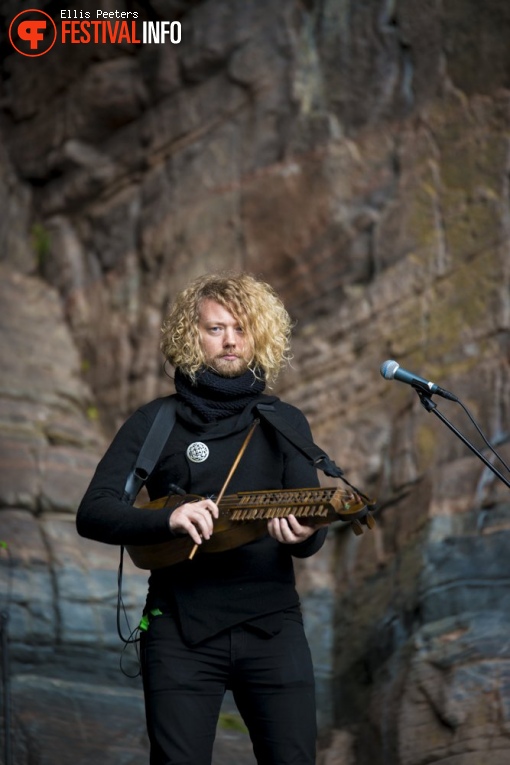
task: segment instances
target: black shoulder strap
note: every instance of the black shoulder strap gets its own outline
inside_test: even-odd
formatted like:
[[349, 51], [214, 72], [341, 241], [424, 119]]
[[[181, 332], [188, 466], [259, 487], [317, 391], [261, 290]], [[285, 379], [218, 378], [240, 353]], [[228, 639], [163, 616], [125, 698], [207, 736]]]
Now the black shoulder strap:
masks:
[[298, 449], [313, 466], [321, 470], [327, 475], [331, 477], [339, 478], [347, 485], [369, 503], [374, 504], [364, 494], [355, 487], [345, 478], [343, 470], [321, 449], [312, 440], [305, 437], [289, 424], [281, 415], [277, 413], [273, 404], [258, 403], [256, 408], [262, 418], [270, 424], [278, 431], [297, 449]]
[[320, 469], [327, 475], [333, 477], [343, 477], [343, 470], [335, 464], [324, 451], [317, 446], [313, 441], [305, 437], [289, 424], [281, 415], [277, 413], [273, 404], [269, 404], [259, 403], [256, 407], [262, 418], [268, 422], [277, 430], [296, 448], [302, 453], [313, 466]]
[[175, 398], [169, 397], [162, 400], [159, 409], [139, 453], [135, 467], [127, 478], [123, 496], [124, 501], [132, 503], [151, 473], [174, 426], [176, 417], [176, 405]]
[[[137, 458], [136, 465], [127, 478], [123, 495], [123, 501], [132, 504], [154, 468], [165, 444], [174, 426], [176, 418], [176, 402], [174, 397], [163, 398], [158, 410]], [[131, 632], [128, 638], [123, 637], [121, 626], [121, 611], [124, 607], [122, 597], [122, 589], [124, 546], [120, 545], [120, 558], [118, 572], [118, 587], [116, 616], [117, 620], [117, 632], [122, 642], [126, 644], [138, 642], [139, 638], [133, 637], [135, 631]]]

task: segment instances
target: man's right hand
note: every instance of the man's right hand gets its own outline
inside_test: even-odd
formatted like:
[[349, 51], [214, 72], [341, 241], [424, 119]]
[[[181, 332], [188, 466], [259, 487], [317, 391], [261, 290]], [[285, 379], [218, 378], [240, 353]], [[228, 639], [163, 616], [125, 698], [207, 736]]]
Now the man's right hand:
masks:
[[188, 534], [196, 544], [201, 544], [202, 540], [207, 540], [212, 536], [214, 519], [219, 518], [219, 511], [217, 506], [211, 499], [204, 499], [196, 502], [191, 502], [183, 504], [178, 507], [171, 513], [169, 521], [170, 529], [174, 534]]

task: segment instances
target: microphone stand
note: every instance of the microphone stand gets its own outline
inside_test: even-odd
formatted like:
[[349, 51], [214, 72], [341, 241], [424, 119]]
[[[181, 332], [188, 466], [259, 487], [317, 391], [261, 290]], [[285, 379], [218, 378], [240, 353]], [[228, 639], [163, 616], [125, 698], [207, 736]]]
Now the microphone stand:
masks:
[[476, 448], [437, 408], [436, 403], [431, 398], [432, 394], [417, 387], [413, 386], [417, 393], [423, 406], [428, 412], [432, 412], [456, 435], [494, 474], [510, 489], [510, 483]]
[[12, 589], [12, 583], [13, 561], [9, 548], [6, 542], [0, 539], [0, 550], [6, 550], [8, 562], [8, 578], [6, 604], [0, 608], [0, 640], [1, 658], [0, 662], [1, 670], [2, 693], [3, 709], [4, 756], [3, 765], [12, 765], [11, 712], [9, 647], [8, 627], [9, 619], [9, 607], [11, 599]]
[[3, 708], [4, 748], [5, 765], [12, 765], [11, 732], [11, 717], [10, 694], [9, 660], [8, 655], [8, 636], [7, 632], [8, 618], [8, 614], [5, 610], [0, 613], [0, 643], [2, 650], [2, 663]]

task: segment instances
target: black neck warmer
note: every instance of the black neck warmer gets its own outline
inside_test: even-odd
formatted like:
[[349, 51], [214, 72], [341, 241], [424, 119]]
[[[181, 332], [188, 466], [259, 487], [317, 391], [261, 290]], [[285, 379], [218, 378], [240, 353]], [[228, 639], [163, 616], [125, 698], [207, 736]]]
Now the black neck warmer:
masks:
[[265, 382], [256, 378], [250, 370], [239, 376], [231, 378], [221, 376], [207, 369], [198, 372], [194, 382], [186, 375], [176, 368], [174, 380], [176, 391], [183, 401], [202, 417], [206, 422], [210, 422], [232, 416], [240, 412], [264, 391]]

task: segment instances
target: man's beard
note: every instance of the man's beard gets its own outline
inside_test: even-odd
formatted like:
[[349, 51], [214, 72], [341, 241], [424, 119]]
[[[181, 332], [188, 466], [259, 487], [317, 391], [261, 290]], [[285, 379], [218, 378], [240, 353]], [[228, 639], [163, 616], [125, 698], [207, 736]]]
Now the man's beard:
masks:
[[235, 361], [227, 361], [220, 357], [216, 357], [208, 362], [208, 366], [219, 375], [228, 378], [237, 377], [245, 373], [248, 369], [248, 362], [239, 355]]

